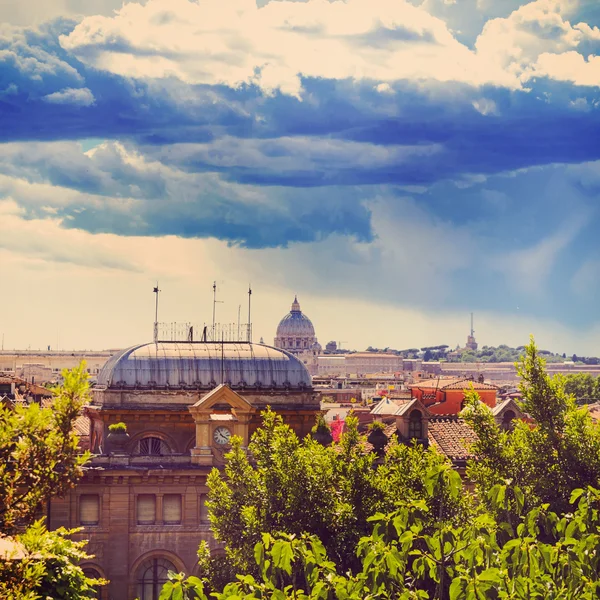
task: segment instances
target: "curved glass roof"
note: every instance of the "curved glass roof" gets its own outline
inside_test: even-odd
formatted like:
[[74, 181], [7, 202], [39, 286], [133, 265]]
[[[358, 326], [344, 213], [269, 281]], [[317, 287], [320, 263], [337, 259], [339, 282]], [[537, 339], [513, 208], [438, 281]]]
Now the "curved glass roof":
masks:
[[111, 357], [98, 375], [96, 388], [137, 388], [184, 389], [211, 388], [224, 382], [234, 389], [254, 388], [258, 389], [289, 388], [304, 389], [312, 387], [312, 380], [304, 364], [289, 352], [264, 345], [241, 342], [161, 342], [138, 345], [119, 352]]

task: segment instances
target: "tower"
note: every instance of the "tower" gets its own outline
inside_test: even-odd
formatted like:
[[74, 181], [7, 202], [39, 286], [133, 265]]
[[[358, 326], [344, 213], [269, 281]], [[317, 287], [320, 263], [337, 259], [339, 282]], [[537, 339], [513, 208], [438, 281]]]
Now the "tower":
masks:
[[474, 334], [473, 317], [473, 313], [470, 313], [471, 318], [471, 322], [470, 335], [468, 335], [467, 339], [466, 348], [470, 350], [476, 351], [478, 347]]

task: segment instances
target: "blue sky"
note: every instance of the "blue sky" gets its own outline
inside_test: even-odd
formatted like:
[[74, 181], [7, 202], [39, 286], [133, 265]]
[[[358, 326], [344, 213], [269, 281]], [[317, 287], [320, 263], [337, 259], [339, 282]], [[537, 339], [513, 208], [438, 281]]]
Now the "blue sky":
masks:
[[153, 0], [124, 3], [108, 0], [21, 0], [0, 6], [0, 180], [0, 210], [5, 226], [0, 241], [0, 262], [19, 294], [3, 299], [1, 328], [12, 346], [48, 346], [112, 347], [147, 339], [152, 310], [151, 281], [164, 281], [163, 319], [206, 319], [210, 314], [210, 285], [217, 278], [226, 298], [221, 318], [234, 320], [249, 279], [256, 289], [256, 329], [268, 340], [296, 292], [322, 340], [344, 339], [350, 347], [463, 344], [471, 310], [476, 313], [479, 342], [522, 344], [532, 332], [551, 350], [600, 355], [600, 194], [600, 7], [595, 0], [536, 0], [529, 3], [483, 0], [327, 0], [255, 2], [251, 0]]

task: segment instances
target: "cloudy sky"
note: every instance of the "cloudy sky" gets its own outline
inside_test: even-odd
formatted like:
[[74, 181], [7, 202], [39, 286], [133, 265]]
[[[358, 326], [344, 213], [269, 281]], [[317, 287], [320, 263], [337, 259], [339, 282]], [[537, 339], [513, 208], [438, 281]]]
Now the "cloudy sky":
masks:
[[213, 279], [219, 284], [218, 320], [235, 321], [252, 282], [255, 332], [269, 341], [296, 292], [322, 343], [334, 338], [347, 347], [383, 346], [404, 347], [464, 343], [473, 310], [479, 343], [520, 345], [533, 332], [542, 346], [561, 352], [600, 355], [600, 3], [596, 0], [348, 0], [270, 1], [258, 0], [10, 0], [0, 3], [0, 257], [2, 280], [0, 327], [6, 347], [114, 348], [150, 339], [154, 310], [152, 286], [161, 282], [161, 321], [210, 321]]

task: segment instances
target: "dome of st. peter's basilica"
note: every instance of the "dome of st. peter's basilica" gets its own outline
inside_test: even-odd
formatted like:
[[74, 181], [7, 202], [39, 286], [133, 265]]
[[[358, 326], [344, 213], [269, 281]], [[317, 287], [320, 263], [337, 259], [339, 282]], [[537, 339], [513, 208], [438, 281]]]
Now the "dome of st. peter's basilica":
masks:
[[277, 328], [274, 346], [295, 354], [313, 351], [320, 352], [321, 349], [316, 339], [314, 327], [311, 321], [301, 310], [297, 298], [295, 298], [290, 311], [280, 322]]

